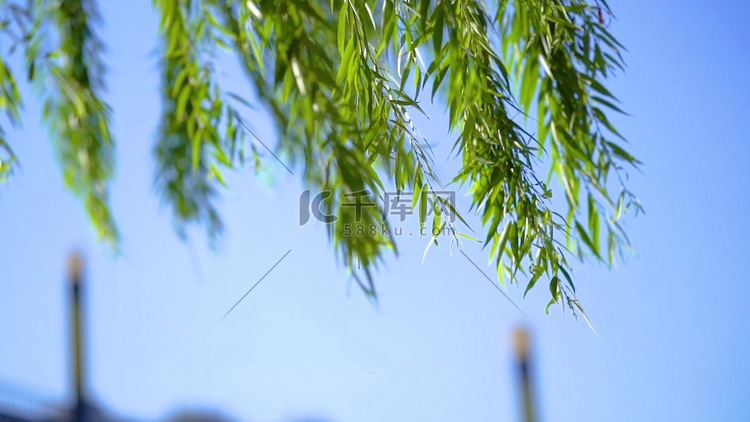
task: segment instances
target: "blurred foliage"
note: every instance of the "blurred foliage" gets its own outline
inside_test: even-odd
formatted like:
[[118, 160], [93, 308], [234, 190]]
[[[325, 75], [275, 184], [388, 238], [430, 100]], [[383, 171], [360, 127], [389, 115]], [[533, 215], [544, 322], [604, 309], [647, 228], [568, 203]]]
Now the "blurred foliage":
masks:
[[[238, 108], [256, 100], [267, 107], [279, 130], [278, 148], [304, 176], [309, 188], [332, 192], [321, 204], [325, 212], [340, 217], [327, 227], [338, 255], [351, 271], [363, 290], [373, 298], [376, 293], [372, 272], [396, 246], [388, 232], [365, 236], [346, 236], [345, 222], [380, 227], [383, 222], [382, 199], [391, 185], [401, 192], [417, 192], [411, 201], [422, 225], [451, 229], [453, 246], [463, 236], [448, 215], [464, 220], [451, 203], [440, 199], [434, 192], [447, 189], [435, 172], [431, 147], [410, 116], [423, 112], [419, 101], [440, 101], [448, 108], [448, 127], [455, 138], [454, 153], [463, 165], [450, 182], [467, 187], [484, 228], [483, 242], [502, 282], [526, 283], [526, 293], [544, 276], [554, 303], [566, 303], [573, 312], [580, 311], [568, 258], [591, 258], [611, 265], [629, 242], [619, 221], [629, 209], [640, 210], [640, 204], [626, 186], [626, 167], [640, 164], [625, 148], [625, 140], [607, 117], [622, 112], [615, 97], [605, 86], [606, 79], [623, 67], [622, 46], [608, 30], [613, 16], [605, 0], [522, 0], [486, 2], [482, 0], [260, 0], [153, 0], [160, 22], [163, 111], [156, 147], [155, 186], [173, 212], [180, 233], [187, 223], [203, 224], [213, 237], [223, 228], [214, 202], [227, 171], [244, 166], [249, 154], [258, 162], [258, 151]], [[93, 0], [30, 0], [24, 3], [2, 1], [2, 31], [8, 40], [25, 51], [27, 79], [43, 87], [44, 112], [51, 129], [67, 186], [80, 197], [100, 238], [118, 245], [118, 235], [106, 197], [113, 172], [113, 142], [109, 129], [109, 109], [101, 97], [104, 83], [100, 41], [95, 36], [96, 5]], [[216, 78], [217, 52], [220, 48], [237, 57], [257, 98], [247, 99], [222, 88]], [[21, 100], [13, 73], [0, 56], [0, 104], [12, 122], [18, 121]], [[0, 179], [11, 173], [18, 160], [0, 131]], [[344, 205], [356, 195], [376, 206], [355, 208]], [[558, 185], [563, 199], [553, 207], [552, 196]], [[519, 114], [536, 125], [518, 124]]]
[[[6, 38], [11, 41], [9, 56], [20, 46], [24, 51], [26, 78], [38, 87], [44, 104], [43, 109], [63, 172], [64, 184], [82, 200], [86, 212], [100, 239], [109, 242], [116, 247], [119, 235], [111, 213], [108, 197], [108, 186], [114, 174], [114, 144], [110, 131], [110, 108], [99, 98], [104, 87], [103, 68], [100, 58], [103, 46], [93, 30], [93, 23], [99, 18], [94, 3], [85, 0], [37, 1], [28, 0], [24, 4], [4, 1], [0, 7], [1, 18], [0, 25]], [[21, 100], [16, 85], [16, 78], [1, 58], [0, 61], [0, 104], [6, 111], [13, 123], [17, 122]], [[4, 149], [6, 156], [0, 155], [0, 178], [4, 179], [12, 170], [18, 160], [5, 139], [0, 138], [0, 149]]]

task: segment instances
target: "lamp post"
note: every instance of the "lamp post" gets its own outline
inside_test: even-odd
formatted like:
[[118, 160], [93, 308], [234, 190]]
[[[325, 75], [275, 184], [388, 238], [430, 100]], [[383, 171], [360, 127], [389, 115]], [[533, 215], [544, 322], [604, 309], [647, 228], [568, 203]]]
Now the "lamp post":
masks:
[[520, 385], [522, 422], [534, 422], [537, 420], [535, 407], [532, 374], [532, 366], [530, 338], [529, 332], [524, 327], [518, 327], [513, 334], [513, 345], [515, 354], [517, 375]]
[[70, 281], [71, 307], [71, 321], [72, 345], [74, 392], [75, 394], [73, 412], [72, 418], [74, 422], [84, 422], [87, 418], [87, 406], [85, 398], [84, 384], [85, 374], [83, 351], [83, 328], [82, 324], [83, 314], [83, 304], [81, 298], [83, 294], [83, 258], [78, 254], [75, 253], [70, 256], [68, 266], [68, 276]]

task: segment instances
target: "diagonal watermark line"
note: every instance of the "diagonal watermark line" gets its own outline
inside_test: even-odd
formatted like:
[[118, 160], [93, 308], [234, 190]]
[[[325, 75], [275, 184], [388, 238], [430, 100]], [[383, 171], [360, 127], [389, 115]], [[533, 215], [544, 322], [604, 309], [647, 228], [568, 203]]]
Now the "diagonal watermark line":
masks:
[[259, 143], [284, 167], [290, 174], [295, 175], [292, 171], [273, 151], [264, 143], [259, 138], [244, 122], [234, 111], [230, 109], [228, 113], [232, 114], [235, 118], [253, 137]]
[[219, 323], [229, 315], [240, 303], [270, 272], [274, 270], [277, 265], [292, 251], [290, 249], [253, 285], [234, 305], [230, 308], [218, 322]]
[[486, 274], [471, 258], [469, 258], [463, 250], [459, 249], [459, 252], [479, 271], [498, 291], [518, 310], [524, 317], [529, 318], [518, 305], [488, 276]]

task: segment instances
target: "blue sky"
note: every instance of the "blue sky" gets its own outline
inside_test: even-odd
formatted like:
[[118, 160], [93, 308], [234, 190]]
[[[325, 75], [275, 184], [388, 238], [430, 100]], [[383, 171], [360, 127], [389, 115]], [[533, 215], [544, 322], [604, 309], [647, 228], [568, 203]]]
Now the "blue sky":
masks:
[[[199, 235], [187, 246], [172, 231], [169, 214], [153, 192], [151, 151], [160, 109], [159, 80], [154, 56], [156, 20], [148, 2], [101, 2], [109, 70], [107, 99], [113, 107], [119, 169], [111, 198], [124, 239], [122, 256], [117, 258], [96, 243], [78, 204], [64, 189], [46, 133], [39, 120], [39, 105], [28, 94], [23, 128], [7, 132], [23, 166], [0, 190], [0, 384], [27, 390], [56, 403], [69, 395], [64, 272], [66, 253], [77, 248], [87, 256], [89, 280], [88, 353], [92, 396], [114, 413], [145, 419], [162, 418], [183, 407], [210, 407], [247, 421], [285, 421], [308, 414], [334, 421], [466, 420], [477, 421], [515, 420], [517, 416], [509, 340], [512, 329], [522, 323], [534, 329], [541, 414], [548, 421], [744, 420], [750, 418], [750, 404], [743, 393], [750, 389], [750, 324], [742, 306], [750, 294], [745, 185], [750, 178], [749, 119], [750, 78], [746, 77], [750, 39], [744, 30], [749, 9], [744, 2], [610, 2], [618, 18], [612, 29], [627, 47], [628, 72], [611, 83], [630, 115], [615, 118], [635, 154], [645, 163], [642, 172], [631, 172], [630, 185], [647, 209], [645, 214], [626, 223], [637, 255], [611, 270], [595, 264], [575, 266], [580, 297], [601, 336], [596, 338], [584, 323], [556, 310], [545, 316], [546, 290], [542, 286], [523, 301], [521, 289], [506, 289], [529, 317], [522, 316], [462, 255], [433, 249], [421, 265], [425, 239], [405, 238], [400, 241], [401, 254], [376, 276], [381, 297], [379, 309], [371, 306], [337, 265], [322, 225], [298, 226], [299, 180], [269, 159], [261, 178], [246, 170], [230, 176], [231, 189], [222, 195], [221, 210], [228, 230], [212, 252]], [[289, 249], [290, 253], [223, 322], [217, 320]], [[273, 144], [276, 135], [261, 113], [246, 116], [262, 138]], [[440, 146], [453, 144], [441, 128], [428, 125], [424, 132]], [[491, 274], [481, 247], [466, 243], [466, 253]], [[448, 177], [453, 166], [438, 147], [439, 169]], [[243, 81], [230, 69], [224, 77], [227, 83], [241, 88]]]

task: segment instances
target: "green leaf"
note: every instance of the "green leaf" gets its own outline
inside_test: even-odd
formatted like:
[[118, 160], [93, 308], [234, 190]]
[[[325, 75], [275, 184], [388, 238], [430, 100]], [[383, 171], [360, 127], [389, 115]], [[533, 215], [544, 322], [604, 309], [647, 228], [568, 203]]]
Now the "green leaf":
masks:
[[599, 254], [598, 245], [592, 241], [585, 229], [576, 221], [575, 226], [580, 239], [584, 242], [589, 249], [597, 258], [601, 260], [601, 258]]
[[[471, 229], [453, 204], [430, 191], [442, 187], [431, 146], [436, 141], [421, 134], [440, 122], [423, 110], [418, 96], [431, 83], [431, 99], [447, 109], [448, 127], [456, 162], [446, 168], [461, 168], [449, 179], [462, 184], [486, 234], [479, 236], [500, 278], [520, 283], [518, 274], [527, 276], [524, 296], [533, 289], [543, 275], [550, 275], [551, 304], [567, 300], [570, 311], [578, 311], [568, 258], [577, 254], [583, 259], [603, 256], [602, 221], [607, 231], [607, 258], [612, 264], [615, 250], [628, 246], [628, 238], [619, 220], [628, 209], [642, 209], [625, 185], [616, 204], [611, 189], [613, 172], [622, 183], [628, 182], [625, 164], [640, 165], [609, 115], [624, 110], [609, 88], [608, 79], [614, 70], [624, 68], [623, 47], [598, 19], [595, 4], [582, 2], [457, 2], [439, 1], [327, 2], [277, 2], [201, 2], [156, 0], [162, 49], [162, 92], [165, 104], [156, 149], [158, 190], [172, 210], [179, 228], [188, 223], [204, 224], [213, 236], [222, 227], [214, 203], [217, 191], [229, 179], [224, 171], [244, 164], [248, 147], [258, 170], [260, 137], [249, 143], [233, 105], [250, 103], [231, 92], [222, 77], [216, 49], [234, 50], [256, 100], [269, 110], [279, 137], [276, 152], [264, 157], [299, 169], [309, 189], [330, 190], [334, 194], [321, 205], [330, 213], [341, 211], [344, 194], [369, 188], [377, 197], [394, 185], [398, 192], [413, 187], [412, 209], [424, 227], [432, 206], [432, 229], [449, 227], [458, 242], [453, 216]], [[43, 113], [56, 140], [65, 182], [82, 199], [93, 226], [102, 237], [117, 237], [107, 200], [107, 187], [114, 172], [114, 143], [109, 128], [109, 108], [99, 97], [102, 64], [92, 18], [96, 2], [69, 0], [49, 10], [54, 38], [36, 32], [24, 44], [28, 78], [45, 79]], [[397, 245], [387, 236], [344, 236], [340, 224], [326, 228], [338, 257], [349, 267], [368, 298], [374, 298], [373, 270]], [[20, 115], [21, 98], [10, 68], [0, 59], [0, 106], [14, 122]], [[9, 172], [15, 157], [0, 147], [0, 178]], [[555, 174], [564, 200], [554, 200], [551, 175]], [[433, 120], [414, 122], [409, 114], [416, 110]], [[367, 210], [364, 223], [379, 222], [377, 211]], [[527, 132], [532, 113], [536, 134]], [[515, 123], [521, 113], [526, 124]]]
[[345, 43], [347, 28], [347, 12], [348, 2], [344, 1], [340, 10], [338, 17], [337, 44], [339, 53], [342, 57], [345, 55]]
[[351, 63], [353, 60], [355, 45], [353, 39], [350, 39], [347, 44], [342, 58], [336, 78], [337, 84], [342, 84], [347, 77], [352, 74], [351, 70]]
[[559, 294], [559, 285], [560, 281], [559, 277], [556, 275], [552, 277], [552, 278], [549, 285], [549, 289], [552, 297], [555, 302], [558, 300]]
[[[484, 244], [484, 248], [488, 245], [491, 239], [495, 237], [497, 233], [497, 228], [502, 220], [502, 216], [496, 210], [493, 214], [492, 221], [487, 231], [487, 235]], [[505, 225], [504, 231], [508, 229], [508, 224]]]
[[420, 229], [424, 227], [426, 219], [428, 200], [428, 185], [424, 184], [421, 191], [419, 203], [419, 213]]
[[461, 232], [457, 232], [457, 235], [461, 237], [474, 242], [481, 243], [481, 240], [475, 238], [466, 234]]
[[528, 283], [526, 288], [524, 292], [524, 299], [528, 293], [536, 284], [536, 283], [540, 277], [544, 274], [544, 268], [540, 266], [535, 268], [532, 272], [532, 277]]
[[436, 62], [440, 62], [442, 58], [440, 53], [442, 49], [443, 42], [444, 24], [444, 11], [440, 4], [435, 9], [432, 17], [433, 23], [433, 52]]
[[190, 85], [186, 84], [182, 88], [178, 97], [176, 103], [175, 113], [177, 120], [181, 121], [185, 118], [186, 108], [192, 90]]

